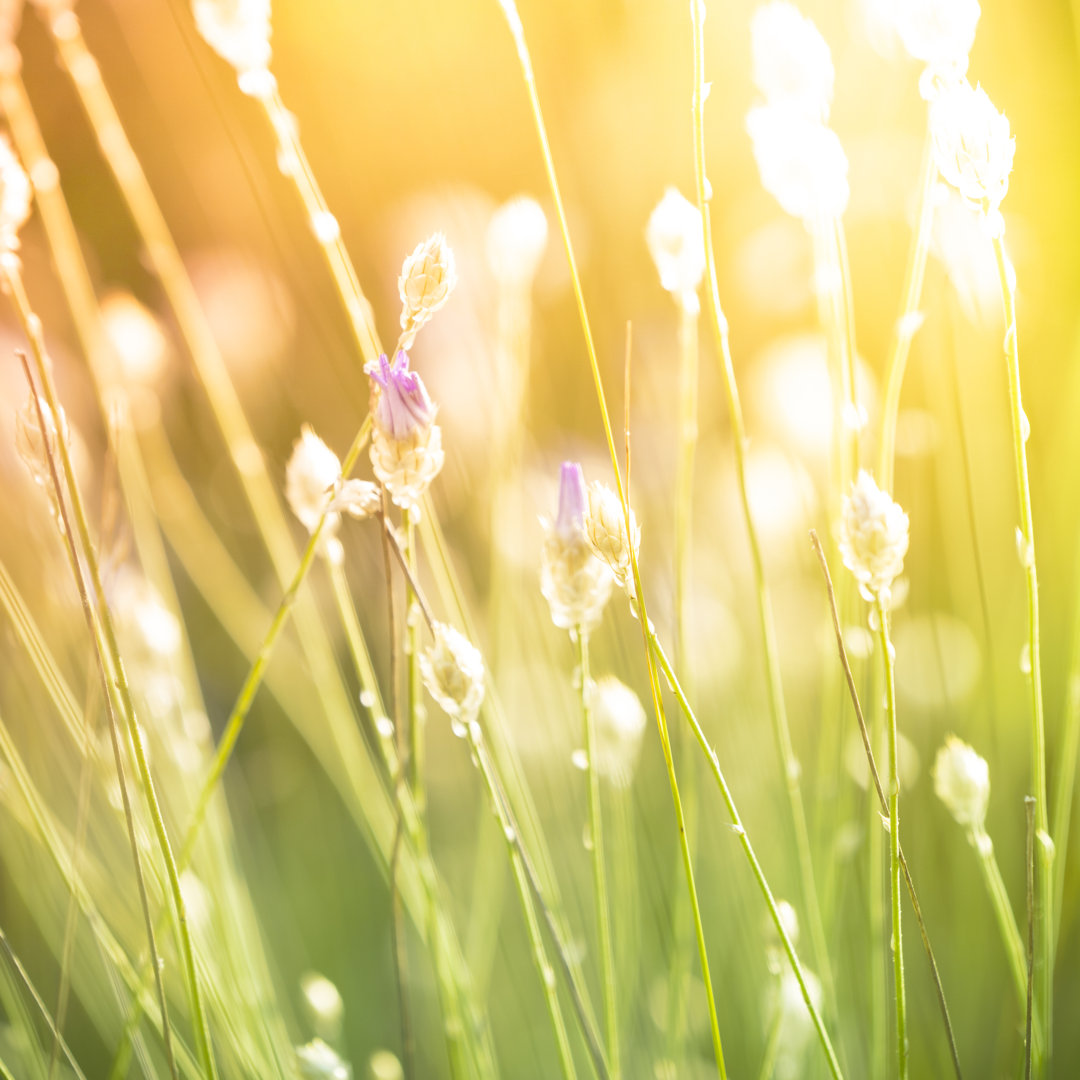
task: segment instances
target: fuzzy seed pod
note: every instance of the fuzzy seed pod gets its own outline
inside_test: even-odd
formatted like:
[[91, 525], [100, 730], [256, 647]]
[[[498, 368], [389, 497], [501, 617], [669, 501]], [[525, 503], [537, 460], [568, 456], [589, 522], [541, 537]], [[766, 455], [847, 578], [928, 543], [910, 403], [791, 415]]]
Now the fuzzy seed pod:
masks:
[[457, 629], [442, 623], [435, 623], [433, 644], [420, 657], [421, 674], [428, 691], [450, 718], [455, 735], [464, 736], [470, 723], [476, 718], [483, 700], [485, 672], [481, 653]]
[[988, 764], [971, 746], [954, 736], [949, 736], [938, 752], [933, 769], [934, 790], [959, 824], [973, 830], [982, 830], [988, 804], [990, 787]]
[[418, 245], [404, 261], [399, 279], [399, 293], [403, 306], [400, 321], [402, 332], [401, 348], [410, 348], [417, 333], [446, 302], [457, 283], [456, 265], [453, 253], [443, 233], [437, 232]]
[[879, 600], [887, 606], [892, 583], [901, 573], [909, 539], [909, 517], [890, 496], [879, 488], [869, 473], [862, 469], [849, 494], [844, 500], [839, 545], [844, 564], [855, 576], [863, 597], [868, 600]]
[[622, 505], [617, 495], [604, 484], [595, 481], [588, 487], [588, 508], [585, 518], [585, 527], [588, 540], [596, 555], [609, 567], [617, 582], [632, 596], [634, 592], [632, 561], [640, 545], [641, 531], [631, 508], [630, 515], [630, 531], [628, 537]]

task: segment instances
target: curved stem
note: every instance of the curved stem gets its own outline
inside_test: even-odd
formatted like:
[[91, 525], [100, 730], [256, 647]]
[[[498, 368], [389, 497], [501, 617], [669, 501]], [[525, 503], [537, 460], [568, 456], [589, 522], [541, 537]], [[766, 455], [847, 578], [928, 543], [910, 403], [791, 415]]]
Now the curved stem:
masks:
[[925, 140], [918, 201], [918, 217], [905, 276], [902, 312], [894, 327], [885, 378], [886, 389], [882, 407], [877, 484], [884, 490], [893, 490], [896, 427], [901, 389], [912, 339], [918, 327], [918, 314], [932, 229], [934, 207], [932, 195], [937, 173], [933, 158], [930, 130], [928, 126]]
[[1027, 981], [1025, 950], [1003, 879], [998, 866], [992, 840], [981, 826], [971, 832], [970, 839], [979, 859], [980, 865], [1009, 963], [1010, 972], [1021, 1008], [1026, 1008]]
[[590, 683], [588, 633], [582, 627], [577, 630], [580, 665], [581, 701], [587, 768], [586, 776], [588, 792], [589, 826], [598, 938], [600, 947], [601, 975], [603, 985], [608, 1059], [612, 1077], [617, 1080], [621, 1074], [615, 972], [605, 858], [599, 778], [596, 760], [597, 751], [595, 725], [590, 704]]
[[899, 1080], [906, 1080], [908, 1073], [908, 1049], [906, 1015], [906, 1002], [902, 946], [900, 889], [901, 870], [898, 809], [899, 793], [898, 758], [898, 739], [893, 650], [888, 631], [888, 611], [879, 598], [875, 603], [885, 676], [885, 699], [889, 746], [889, 785], [888, 790], [890, 865], [890, 892], [892, 912], [891, 947], [893, 962]]
[[1032, 779], [1036, 801], [1036, 833], [1039, 874], [1035, 911], [1036, 937], [1035, 1008], [1043, 1023], [1043, 1048], [1048, 1062], [1052, 1051], [1053, 915], [1053, 884], [1052, 867], [1054, 847], [1049, 831], [1047, 804], [1046, 757], [1039, 627], [1039, 603], [1033, 519], [1026, 450], [1026, 420], [1022, 408], [1020, 370], [1013, 273], [1001, 235], [994, 237], [994, 250], [1000, 281], [1006, 326], [1005, 347], [1014, 454], [1021, 520], [1019, 538], [1027, 588], [1031, 707]]

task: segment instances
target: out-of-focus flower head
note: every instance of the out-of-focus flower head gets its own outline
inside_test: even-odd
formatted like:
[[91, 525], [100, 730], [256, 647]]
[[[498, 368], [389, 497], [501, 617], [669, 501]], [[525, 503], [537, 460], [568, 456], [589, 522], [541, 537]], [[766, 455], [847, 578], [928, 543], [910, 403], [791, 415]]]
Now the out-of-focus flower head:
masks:
[[937, 754], [933, 768], [934, 790], [959, 824], [974, 831], [982, 831], [988, 804], [990, 787], [988, 763], [971, 746], [954, 736], [949, 736]]
[[[16, 450], [34, 483], [51, 493], [53, 489], [52, 478], [48, 460], [47, 450], [58, 453], [57, 432], [58, 428], [65, 443], [71, 447], [71, 434], [64, 410], [60, 409], [59, 426], [50, 407], [42, 396], [35, 404], [35, 395], [31, 391], [25, 403], [16, 410], [15, 425], [15, 442]], [[46, 431], [44, 435], [39, 420], [38, 405], [44, 418]]]
[[906, 51], [914, 58], [925, 63], [932, 77], [952, 78], [961, 77], [967, 72], [969, 54], [974, 42], [980, 11], [978, 0], [894, 0], [894, 24]]
[[453, 732], [463, 738], [478, 714], [484, 695], [485, 670], [481, 653], [466, 637], [453, 627], [437, 622], [433, 628], [434, 639], [432, 644], [420, 657], [421, 672], [425, 685], [433, 697], [450, 718]]
[[271, 58], [271, 0], [193, 0], [192, 9], [198, 32], [215, 51], [242, 76], [267, 71]]
[[662, 287], [674, 296], [677, 302], [689, 311], [696, 312], [700, 309], [697, 293], [704, 275], [706, 263], [702, 217], [698, 208], [690, 202], [674, 187], [668, 187], [663, 196], [650, 215], [646, 231], [646, 243], [658, 271]]
[[881, 490], [866, 470], [861, 470], [849, 494], [844, 498], [839, 543], [844, 564], [854, 575], [864, 598], [888, 606], [891, 586], [902, 571], [909, 540], [909, 521], [907, 515], [888, 493]]
[[984, 223], [981, 209], [976, 208], [953, 188], [940, 183], [941, 197], [936, 200], [931, 249], [940, 260], [968, 318], [977, 323], [991, 325], [999, 316], [1001, 299], [1000, 284], [996, 269], [992, 242]]
[[409, 369], [409, 358], [403, 350], [399, 350], [392, 363], [383, 354], [376, 363], [366, 365], [365, 370], [372, 379], [378, 396], [374, 410], [374, 431], [370, 453], [375, 475], [388, 490], [394, 503], [404, 509], [414, 509], [443, 465], [444, 455], [441, 444], [441, 429], [433, 422], [438, 408], [432, 403], [420, 375]]
[[600, 678], [590, 687], [589, 700], [595, 726], [596, 770], [616, 787], [625, 788], [630, 784], [638, 759], [642, 741], [648, 722], [646, 713], [636, 693], [614, 676], [608, 675]]
[[[780, 935], [770, 914], [765, 917], [763, 922], [766, 947], [766, 958], [769, 969], [774, 973], [783, 971], [786, 961], [786, 952]], [[800, 929], [797, 912], [789, 902], [781, 899], [776, 904], [781, 924], [793, 947], [797, 945]]]
[[787, 213], [808, 223], [821, 219], [834, 219], [842, 216], [846, 208], [850, 192], [848, 181], [848, 160], [838, 137], [831, 129], [820, 123], [808, 120], [804, 114], [788, 105], [764, 105], [750, 109], [746, 122], [763, 185]]
[[164, 374], [170, 357], [169, 341], [157, 317], [129, 292], [113, 290], [101, 299], [101, 315], [103, 328], [119, 365], [116, 377], [124, 383], [151, 384]]
[[31, 207], [32, 191], [29, 179], [6, 136], [0, 135], [0, 253], [16, 252], [19, 247], [19, 231], [29, 216]]
[[436, 232], [420, 243], [404, 261], [399, 279], [399, 294], [403, 305], [400, 321], [402, 332], [399, 348], [406, 349], [411, 347], [417, 333], [446, 302], [457, 283], [456, 261], [443, 233]]
[[944, 88], [930, 106], [930, 125], [935, 163], [942, 177], [959, 191], [966, 199], [992, 213], [997, 211], [1007, 191], [1015, 150], [1015, 139], [1011, 136], [1008, 118], [996, 109], [984, 90], [964, 80]]
[[[776, 1080], [793, 1080], [804, 1075], [807, 1065], [805, 1058], [814, 1033], [814, 1025], [798, 979], [789, 965], [777, 982], [771, 985], [764, 1015], [776, 1018], [779, 1029], [778, 1048], [773, 1075]], [[820, 1010], [822, 1002], [821, 980], [804, 966], [803, 974], [809, 996], [816, 1009]]]
[[587, 489], [588, 506], [585, 518], [585, 528], [588, 541], [596, 555], [606, 564], [621, 587], [633, 598], [634, 592], [632, 561], [640, 545], [641, 531], [631, 508], [630, 513], [630, 529], [628, 534], [622, 505], [616, 493], [603, 483], [594, 480]]
[[829, 47], [813, 22], [786, 0], [773, 0], [757, 7], [751, 20], [752, 72], [753, 81], [769, 104], [789, 106], [812, 120], [823, 122], [827, 120], [832, 100], [835, 75]]
[[496, 279], [510, 286], [525, 289], [531, 286], [547, 245], [548, 225], [544, 211], [536, 200], [527, 196], [517, 196], [498, 207], [492, 216], [488, 226], [486, 242], [488, 263]]
[[308, 972], [301, 979], [301, 990], [312, 1024], [321, 1037], [329, 1039], [336, 1039], [340, 1033], [344, 1007], [343, 999], [336, 985], [323, 975], [315, 972]]
[[589, 543], [585, 526], [587, 494], [580, 464], [564, 462], [561, 469], [558, 514], [554, 522], [544, 522], [545, 536], [541, 557], [540, 588], [550, 607], [553, 623], [563, 629], [588, 631], [599, 623], [603, 609], [610, 595], [613, 578], [608, 566], [595, 555]]
[[352, 1080], [353, 1072], [351, 1067], [336, 1051], [320, 1038], [317, 1038], [297, 1048], [296, 1054], [301, 1076], [305, 1080]]

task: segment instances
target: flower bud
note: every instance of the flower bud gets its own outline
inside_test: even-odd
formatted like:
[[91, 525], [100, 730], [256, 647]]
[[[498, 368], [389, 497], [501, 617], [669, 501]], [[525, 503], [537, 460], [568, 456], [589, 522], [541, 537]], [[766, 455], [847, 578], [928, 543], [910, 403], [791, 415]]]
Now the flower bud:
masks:
[[682, 196], [676, 188], [670, 186], [651, 214], [646, 229], [647, 246], [659, 273], [662, 287], [669, 292], [689, 311], [696, 312], [699, 306], [697, 295], [706, 266], [702, 217], [698, 208]]
[[965, 75], [968, 64], [968, 56], [973, 45], [980, 12], [979, 0], [904, 0], [894, 6], [895, 27], [906, 51], [915, 59], [922, 61], [937, 72]]
[[29, 216], [31, 207], [32, 189], [27, 175], [5, 136], [0, 136], [0, 252], [13, 252], [19, 249], [18, 232]]
[[485, 672], [481, 653], [457, 629], [442, 623], [436, 623], [433, 628], [434, 642], [420, 657], [421, 674], [428, 691], [450, 718], [453, 731], [457, 736], [464, 736], [469, 724], [476, 718], [483, 700]]
[[365, 368], [377, 387], [377, 400], [374, 410], [374, 427], [370, 455], [376, 477], [386, 487], [395, 505], [407, 510], [414, 510], [444, 463], [440, 427], [433, 422], [437, 409], [431, 400], [419, 375], [409, 370], [407, 354], [401, 349], [391, 365], [385, 355]]
[[613, 578], [606, 564], [597, 558], [589, 544], [585, 529], [586, 489], [580, 464], [566, 462], [562, 465], [558, 513], [556, 521], [544, 523], [546, 534], [541, 555], [540, 588], [550, 607], [553, 622], [561, 629], [589, 630], [599, 623], [603, 609], [609, 597]]
[[499, 281], [511, 286], [526, 289], [531, 286], [547, 244], [548, 226], [544, 211], [536, 200], [526, 196], [518, 196], [500, 206], [493, 214], [487, 230], [487, 259], [493, 274]]
[[770, 104], [789, 104], [815, 122], [827, 120], [832, 99], [835, 75], [829, 47], [812, 21], [786, 0], [774, 0], [757, 8], [751, 20], [752, 80]]
[[981, 86], [974, 88], [966, 80], [943, 89], [930, 107], [930, 125], [935, 163], [942, 177], [967, 199], [989, 210], [997, 210], [1006, 193], [1015, 150], [1015, 139], [1011, 137], [1008, 119], [997, 110]]
[[457, 276], [455, 259], [443, 233], [437, 232], [418, 245], [404, 261], [399, 279], [399, 293], [403, 306], [400, 322], [402, 330], [401, 348], [410, 348], [417, 333], [446, 302], [457, 283]]
[[198, 31], [213, 50], [242, 76], [267, 70], [271, 57], [271, 0], [193, 0], [192, 9]]
[[938, 752], [933, 769], [934, 790], [958, 823], [967, 828], [978, 831], [982, 829], [988, 804], [990, 786], [988, 764], [972, 747], [954, 736], [949, 736]]
[[634, 691], [615, 677], [608, 675], [600, 678], [590, 688], [589, 701], [595, 727], [596, 767], [598, 773], [619, 788], [626, 788], [631, 781], [648, 721], [645, 711]]
[[588, 540], [595, 553], [610, 569], [616, 580], [632, 597], [634, 592], [632, 562], [640, 545], [641, 531], [631, 508], [630, 513], [630, 531], [628, 536], [623, 508], [618, 496], [606, 485], [595, 481], [588, 487], [588, 507], [585, 519], [585, 529]]
[[909, 520], [907, 515], [888, 494], [880, 489], [867, 471], [861, 469], [850, 494], [844, 498], [839, 545], [844, 564], [855, 575], [863, 598], [888, 604], [891, 584], [901, 573], [909, 539]]
[[780, 204], [787, 213], [808, 223], [821, 218], [835, 219], [843, 215], [849, 199], [848, 160], [839, 139], [831, 129], [818, 122], [808, 120], [803, 112], [789, 104], [757, 106], [749, 111], [746, 122], [763, 186]]

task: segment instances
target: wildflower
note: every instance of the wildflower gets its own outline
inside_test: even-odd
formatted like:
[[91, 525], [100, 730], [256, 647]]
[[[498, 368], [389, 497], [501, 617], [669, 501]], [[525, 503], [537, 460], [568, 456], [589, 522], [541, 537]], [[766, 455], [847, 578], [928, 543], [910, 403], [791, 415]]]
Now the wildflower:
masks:
[[965, 198], [989, 211], [997, 210], [1006, 193], [1015, 150], [1015, 139], [1011, 137], [1008, 119], [997, 110], [981, 86], [974, 88], [965, 80], [945, 89], [930, 107], [930, 124], [935, 164], [944, 179], [956, 188]]
[[409, 356], [401, 349], [391, 364], [385, 354], [364, 369], [377, 386], [377, 402], [374, 408], [374, 431], [370, 453], [375, 475], [387, 489], [393, 502], [404, 509], [414, 509], [443, 465], [444, 455], [441, 444], [441, 429], [433, 422], [437, 411], [419, 375], [409, 370]]
[[193, 0], [192, 9], [197, 29], [204, 39], [219, 56], [236, 69], [238, 75], [243, 76], [266, 71], [271, 60], [271, 0]]
[[[15, 423], [15, 440], [16, 450], [34, 483], [52, 493], [53, 488], [48, 456], [49, 451], [56, 453], [58, 426], [50, 407], [44, 399], [39, 396], [35, 404], [35, 394], [31, 391], [26, 402], [16, 410]], [[59, 430], [65, 443], [71, 447], [71, 432], [62, 406], [59, 413]], [[48, 448], [39, 421], [38, 405], [44, 419], [48, 442]]]
[[949, 736], [937, 754], [933, 770], [934, 790], [959, 824], [974, 831], [982, 831], [988, 803], [990, 786], [988, 764], [971, 746], [954, 736]]
[[469, 725], [475, 720], [483, 700], [485, 671], [482, 657], [478, 649], [469, 642], [467, 638], [454, 628], [442, 623], [434, 623], [434, 642], [420, 658], [421, 673], [427, 689], [450, 718], [454, 734], [464, 737]]
[[613, 578], [608, 566], [597, 558], [589, 544], [585, 527], [586, 489], [580, 464], [567, 462], [562, 465], [557, 519], [553, 522], [545, 522], [545, 538], [541, 556], [540, 589], [550, 606], [553, 623], [562, 629], [589, 630], [599, 622], [603, 608], [609, 597]]
[[298, 1048], [296, 1053], [300, 1068], [300, 1074], [303, 1080], [352, 1080], [353, 1074], [351, 1066], [334, 1050], [319, 1037]]
[[30, 214], [32, 191], [29, 179], [6, 137], [0, 135], [0, 253], [16, 252], [19, 247], [18, 233]]
[[806, 222], [824, 218], [840, 218], [846, 208], [850, 191], [847, 177], [848, 161], [838, 137], [831, 129], [818, 122], [808, 121], [803, 113], [789, 105], [764, 105], [750, 109], [746, 122], [763, 185], [787, 213]]
[[457, 283], [457, 276], [455, 259], [443, 233], [436, 232], [418, 245], [404, 261], [399, 279], [399, 293], [403, 306], [400, 322], [402, 330], [401, 349], [409, 349], [417, 333], [446, 302]]
[[769, 104], [786, 104], [803, 113], [808, 119], [821, 122], [827, 120], [832, 99], [835, 75], [829, 47], [812, 21], [801, 14], [794, 4], [781, 0], [775, 0], [757, 7], [751, 20], [752, 79]]
[[325, 1038], [336, 1039], [340, 1033], [344, 1007], [341, 995], [334, 983], [321, 974], [310, 972], [301, 977], [300, 987], [315, 1030]]
[[596, 767], [598, 774], [608, 779], [615, 787], [624, 788], [630, 784], [638, 758], [642, 741], [647, 725], [647, 716], [636, 693], [614, 676], [608, 675], [597, 680], [590, 686], [589, 701], [595, 728]]
[[702, 215], [697, 207], [684, 198], [676, 188], [670, 186], [650, 215], [646, 231], [647, 246], [659, 273], [662, 287], [673, 295], [678, 303], [694, 314], [699, 308], [697, 293], [706, 268]]
[[548, 234], [548, 224], [543, 210], [537, 201], [527, 196], [518, 196], [501, 205], [492, 216], [487, 231], [487, 257], [490, 268], [498, 280], [512, 286], [527, 289], [533, 281], [546, 247]]
[[901, 573], [909, 539], [909, 520], [907, 515], [888, 493], [881, 490], [867, 471], [861, 469], [851, 491], [843, 500], [841, 531], [839, 544], [844, 563], [857, 579], [861, 593], [865, 599], [888, 604], [892, 583]]
[[630, 529], [628, 534], [622, 505], [616, 493], [602, 483], [594, 481], [588, 488], [588, 506], [584, 521], [588, 541], [596, 555], [608, 566], [617, 581], [629, 594], [633, 596], [632, 562], [640, 545], [641, 531], [631, 508], [629, 516]]
[[980, 12], [979, 0], [904, 0], [894, 6], [895, 27], [906, 51], [915, 59], [922, 61], [934, 72], [962, 76], [966, 73], [969, 53], [973, 45]]

